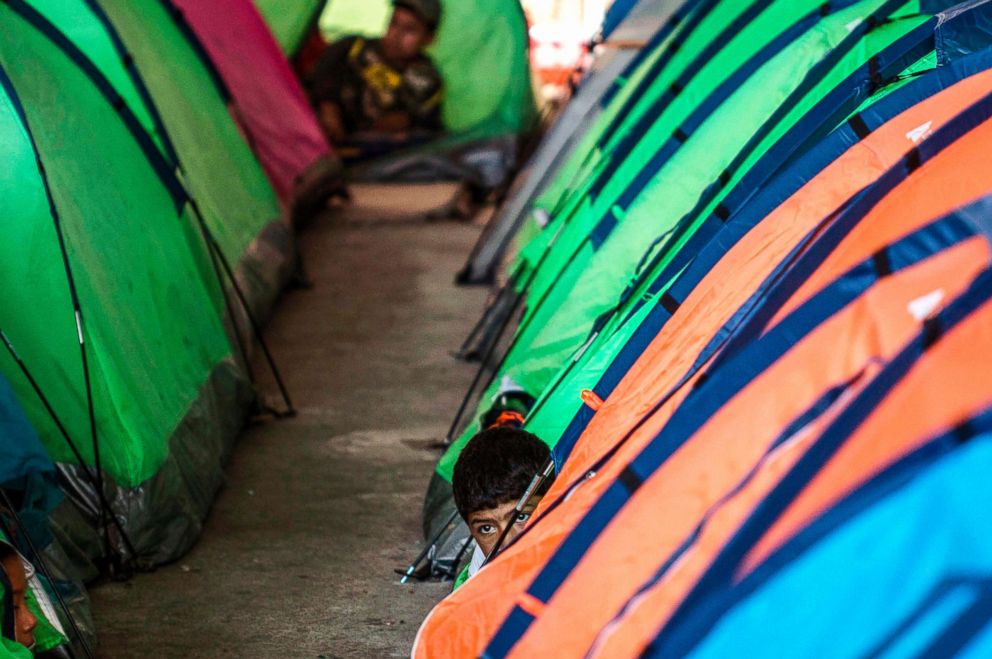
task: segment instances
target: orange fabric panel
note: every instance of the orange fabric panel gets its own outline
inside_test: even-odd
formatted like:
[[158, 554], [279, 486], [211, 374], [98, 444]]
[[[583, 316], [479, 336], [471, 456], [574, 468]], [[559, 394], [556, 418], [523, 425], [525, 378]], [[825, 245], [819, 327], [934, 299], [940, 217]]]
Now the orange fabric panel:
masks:
[[[899, 115], [850, 149], [754, 228], [722, 259], [699, 285], [644, 353], [595, 416], [574, 449], [547, 500], [552, 502], [564, 487], [588, 469], [611, 447], [615, 438], [627, 432], [688, 369], [718, 328], [722, 326], [786, 255], [817, 223], [895, 164], [915, 144], [910, 136], [928, 121], [933, 132], [992, 90], [992, 72], [984, 72], [961, 82]], [[881, 246], [917, 229], [919, 225], [878, 226], [873, 235], [846, 241], [785, 310], [791, 311], [830, 281]], [[935, 196], [926, 185], [914, 195], [926, 200], [917, 217], [927, 222], [980, 195], [979, 191], [955, 190]], [[883, 202], [876, 214], [900, 219], [887, 211]], [[975, 185], [961, 180], [950, 183], [951, 187]], [[866, 249], [859, 241], [868, 239], [875, 249]], [[902, 190], [900, 198], [910, 194]]]
[[[818, 473], [747, 558], [737, 578], [743, 578], [775, 550], [840, 499], [936, 435], [987, 409], [992, 402], [992, 370], [974, 356], [975, 346], [992, 346], [992, 301], [941, 339], [890, 393], [882, 404]], [[600, 657], [634, 656], [647, 646], [708, 567], [712, 559], [768, 493], [837, 414], [829, 414], [815, 423], [818, 429], [806, 428], [782, 447], [763, 466], [752, 482], [713, 516], [698, 543], [663, 580], [631, 602], [623, 617], [604, 629], [589, 655]], [[961, 387], [932, 387], [933, 382], [960, 383]]]
[[[988, 169], [990, 142], [986, 141], [992, 132], [985, 125], [977, 130], [986, 137], [963, 140], [949, 148], [961, 161], [952, 172], [943, 163], [947, 154], [925, 164], [912, 176], [920, 184], [900, 186], [878, 204], [871, 214], [871, 222], [863, 222], [831, 255], [817, 274], [810, 278], [780, 311], [772, 325], [778, 322], [811, 297], [833, 279], [832, 273], [845, 271], [864, 259], [865, 250], [874, 251], [916, 230], [929, 219], [945, 215], [967, 203], [988, 193], [988, 178], [973, 173]], [[916, 224], [904, 221], [908, 212], [920, 220]]]
[[[935, 131], [960, 111], [992, 89], [992, 73], [984, 72], [959, 83], [908, 110], [856, 144], [748, 233], [698, 286], [597, 413], [538, 512], [541, 517], [548, 503], [563, 496], [565, 486], [582, 474], [655, 403], [656, 399], [683, 375], [710, 337], [754, 291], [777, 264], [820, 220], [898, 161], [908, 148], [906, 133], [930, 120]], [[658, 433], [679, 400], [671, 400], [668, 408], [655, 416], [629, 440], [627, 446], [599, 473], [574, 491], [567, 502], [545, 517], [532, 531], [506, 549], [499, 558], [438, 605], [421, 627], [413, 656], [476, 656], [483, 648], [550, 555], [627, 462]]]
[[976, 357], [976, 348], [992, 347], [992, 301], [940, 340], [895, 388], [852, 437], [822, 469], [752, 551], [742, 567], [741, 576], [746, 575], [778, 548], [839, 500], [900, 458], [919, 447], [924, 442], [988, 408], [992, 400], [992, 368], [982, 359]]
[[[693, 437], [677, 450], [639, 489], [592, 544], [510, 655], [519, 659], [554, 650], [556, 656], [584, 657], [597, 635], [689, 536], [714, 505], [733, 491], [759, 462], [785, 427], [812, 406], [824, 392], [858, 376], [865, 368], [896, 355], [922, 328], [922, 322], [909, 309], [910, 303], [938, 289], [945, 292], [944, 303], [959, 295], [989, 264], [988, 241], [977, 237], [882, 280], [858, 300], [822, 324], [709, 419]], [[822, 430], [819, 423], [780, 449], [762, 474], [709, 520], [698, 543], [678, 561], [653, 590], [646, 606], [637, 608], [642, 614], [625, 620], [620, 633], [610, 635], [636, 652], [619, 652], [611, 645], [602, 657], [633, 656], [645, 647], [700, 577], [727, 540]]]

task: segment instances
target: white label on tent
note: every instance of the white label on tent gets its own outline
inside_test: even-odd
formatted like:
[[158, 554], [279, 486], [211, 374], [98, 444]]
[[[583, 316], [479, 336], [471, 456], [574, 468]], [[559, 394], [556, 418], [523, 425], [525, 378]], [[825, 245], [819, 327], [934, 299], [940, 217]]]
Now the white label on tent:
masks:
[[546, 210], [542, 209], [535, 209], [533, 213], [533, 217], [535, 222], [539, 228], [543, 229], [549, 224], [550, 220], [550, 214]]
[[908, 311], [916, 320], [921, 322], [929, 318], [938, 307], [945, 297], [945, 292], [942, 288], [934, 291], [910, 302], [908, 306]]
[[932, 129], [933, 121], [929, 121], [906, 133], [906, 137], [915, 144], [919, 143], [924, 139], [928, 137], [932, 134]]

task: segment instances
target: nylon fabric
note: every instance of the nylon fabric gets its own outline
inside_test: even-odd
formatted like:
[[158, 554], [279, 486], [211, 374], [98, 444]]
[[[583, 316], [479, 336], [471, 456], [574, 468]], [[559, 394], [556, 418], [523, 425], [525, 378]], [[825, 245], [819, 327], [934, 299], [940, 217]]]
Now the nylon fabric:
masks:
[[[635, 272], [647, 243], [676, 229], [681, 218], [691, 211], [710, 184], [736, 158], [745, 155], [744, 172], [809, 109], [799, 99], [810, 98], [813, 104], [870, 56], [919, 24], [922, 19], [901, 21], [869, 33], [868, 39], [843, 46], [840, 63], [829, 66], [832, 75], [806, 92], [799, 90], [799, 71], [813, 72], [840, 44], [848, 44], [851, 26], [884, 3], [859, 3], [807, 26], [794, 17], [784, 25], [803, 28], [803, 34], [787, 45], [774, 44], [776, 33], [768, 34], [768, 25], [757, 18], [749, 27], [763, 32], [770, 45], [763, 49], [753, 43], [757, 35], [744, 30], [740, 36], [757, 54], [739, 67], [737, 78], [729, 75], [727, 84], [706, 95], [705, 106], [690, 113], [690, 102], [704, 100], [690, 93], [691, 85], [673, 101], [672, 107], [683, 107], [687, 113], [684, 117], [665, 115], [671, 123], [660, 120], [641, 142], [640, 150], [662, 147], [650, 158], [664, 163], [629, 209], [603, 211], [617, 200], [619, 181], [628, 180], [635, 190], [638, 184], [630, 179], [637, 155], [627, 159], [595, 202], [582, 202], [589, 209], [569, 218], [552, 249], [546, 249], [527, 291], [528, 307], [493, 386], [506, 374], [535, 396], [543, 393], [561, 364], [586, 340], [596, 319], [611, 308]], [[447, 479], [461, 447], [478, 429], [472, 424], [439, 464], [438, 472]], [[686, 142], [659, 136], [672, 134], [672, 125], [692, 125], [692, 139]], [[715, 72], [730, 69], [719, 57], [706, 61]], [[683, 235], [660, 265], [664, 268], [688, 237]], [[785, 101], [792, 111], [786, 118], [775, 115]], [[802, 18], [804, 7], [788, 2], [788, 8]], [[755, 140], [752, 134], [771, 129], [769, 139]], [[773, 10], [786, 4], [772, 6], [761, 18], [780, 18]], [[484, 407], [496, 392], [492, 388], [480, 398]], [[720, 51], [722, 56], [739, 55], [730, 45]], [[724, 129], [728, 125], [741, 125], [740, 131], [731, 135]], [[637, 170], [650, 172], [651, 163], [641, 163]], [[605, 227], [606, 236], [597, 242], [595, 235]]]
[[[540, 565], [561, 540], [562, 534], [575, 526], [592, 500], [602, 495], [605, 501], [615, 502], [621, 491], [607, 488], [619, 475], [622, 467], [662, 428], [679, 401], [675, 399], [638, 430], [594, 478], [572, 492], [566, 504], [556, 508], [543, 520], [542, 511], [538, 511], [537, 522], [506, 550], [501, 558], [437, 607], [422, 629], [417, 646], [419, 652], [425, 647], [444, 648], [448, 638], [457, 637], [458, 633], [445, 634], [446, 625], [458, 620], [461, 625], [472, 627], [473, 640], [465, 640], [466, 633], [451, 643], [467, 643], [463, 648], [472, 653], [473, 644], [495, 623], [505, 618], [521, 625], [528, 618], [515, 613], [508, 619], [514, 593], [529, 581], [534, 569]], [[943, 183], [966, 171], [971, 171], [978, 165], [968, 159], [976, 157], [985, 132], [976, 130], [929, 162], [886, 198], [903, 200], [896, 211], [894, 205], [870, 214], [857, 227], [879, 225], [879, 230], [867, 240], [856, 230], [840, 252], [861, 247], [863, 259], [869, 256], [884, 232], [891, 241], [900, 237], [892, 234], [897, 229], [874, 219], [884, 212], [886, 218], [903, 223], [900, 231], [913, 230], [913, 223], [941, 214], [941, 205], [965, 202], [981, 188], [981, 182], [953, 184], [956, 189], [938, 202], [921, 203], [910, 191], [918, 189], [921, 196], [930, 185], [943, 190]], [[630, 382], [637, 383], [637, 397], [643, 401], [652, 400], [643, 389], [662, 392], [669, 388], [672, 379], [685, 371], [665, 369], [651, 376], [642, 370], [635, 380], [629, 373]], [[599, 426], [603, 413], [615, 400], [616, 392], [596, 415], [587, 433], [598, 427], [605, 436], [616, 438], [624, 434], [625, 423], [615, 417]], [[561, 475], [542, 505], [545, 509], [562, 494], [562, 489], [575, 480], [572, 476], [582, 471], [581, 466], [568, 477]], [[644, 414], [644, 403], [634, 404], [628, 399], [621, 408], [631, 423]], [[835, 272], [834, 278], [842, 272], [839, 256], [832, 261], [827, 261], [820, 272]], [[601, 515], [589, 521], [603, 525], [609, 518]], [[893, 131], [888, 139], [907, 139], [904, 135]], [[681, 354], [678, 350], [667, 350], [661, 353], [670, 357]], [[903, 141], [891, 157], [898, 158], [899, 151], [907, 148]], [[509, 646], [504, 644], [492, 649], [494, 656]], [[795, 241], [803, 238], [809, 229], [796, 233]], [[845, 196], [833, 200], [835, 206], [844, 203]], [[476, 596], [485, 592], [485, 606]], [[558, 530], [548, 529], [548, 522]], [[685, 313], [685, 303], [679, 311]]]
[[[110, 104], [72, 62], [7, 7], [0, 10], [3, 23], [0, 63], [14, 84], [31, 128], [22, 124], [10, 97], [4, 97], [2, 138], [8, 179], [4, 184], [8, 212], [4, 213], [8, 255], [2, 258], [4, 282], [32, 281], [32, 287], [6, 286], [3, 293], [3, 329], [34, 374], [88, 462], [93, 459], [73, 307], [55, 225], [46, 200], [46, 183], [58, 211], [68, 256], [81, 299], [104, 469], [123, 486], [137, 486], [155, 473], [166, 457], [170, 438], [214, 366], [231, 353], [217, 310], [220, 302], [201, 238], [187, 215], [178, 216], [169, 194]], [[0, 363], [49, 453], [56, 461], [76, 461], [49, 416], [6, 353]], [[48, 175], [42, 180], [36, 162], [32, 136]]]
[[330, 148], [298, 80], [251, 0], [225, 0], [207, 3], [187, 0], [172, 0], [173, 6], [180, 9], [215, 64], [232, 95], [236, 114], [244, 130], [249, 143], [257, 155], [284, 207], [292, 203], [296, 181], [315, 161], [330, 154]]
[[210, 229], [230, 262], [239, 265], [252, 244], [267, 225], [279, 218], [280, 210], [276, 197], [262, 169], [231, 119], [225, 100], [218, 92], [209, 70], [159, 0], [98, 0], [123, 42], [133, 56], [138, 70], [150, 91], [179, 155], [185, 183], [196, 200]]

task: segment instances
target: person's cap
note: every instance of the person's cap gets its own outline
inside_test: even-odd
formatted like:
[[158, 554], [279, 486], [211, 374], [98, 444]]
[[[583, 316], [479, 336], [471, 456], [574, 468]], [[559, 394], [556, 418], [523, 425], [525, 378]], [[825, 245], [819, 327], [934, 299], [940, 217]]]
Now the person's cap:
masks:
[[415, 14], [424, 21], [431, 30], [436, 30], [441, 20], [441, 7], [440, 0], [393, 0], [394, 7], [407, 9]]

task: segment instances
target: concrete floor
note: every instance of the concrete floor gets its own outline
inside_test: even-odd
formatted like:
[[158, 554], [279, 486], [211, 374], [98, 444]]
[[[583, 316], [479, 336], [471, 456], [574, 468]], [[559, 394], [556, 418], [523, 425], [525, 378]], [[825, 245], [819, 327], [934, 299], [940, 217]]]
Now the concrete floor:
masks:
[[455, 288], [451, 282], [478, 234], [478, 226], [423, 222], [424, 211], [446, 200], [454, 189], [444, 186], [398, 188], [358, 187], [353, 207], [321, 221], [303, 235], [303, 252], [316, 288], [287, 293], [266, 333], [300, 411], [298, 418], [248, 428], [229, 467], [229, 482], [216, 503], [201, 541], [184, 560], [123, 584], [103, 584], [91, 591], [103, 658], [144, 657], [262, 658], [407, 656], [420, 621], [451, 585], [431, 583], [401, 586], [392, 570], [406, 564], [420, 548], [420, 504], [438, 453], [428, 445], [442, 437], [474, 370], [450, 357], [481, 312], [484, 290]]

